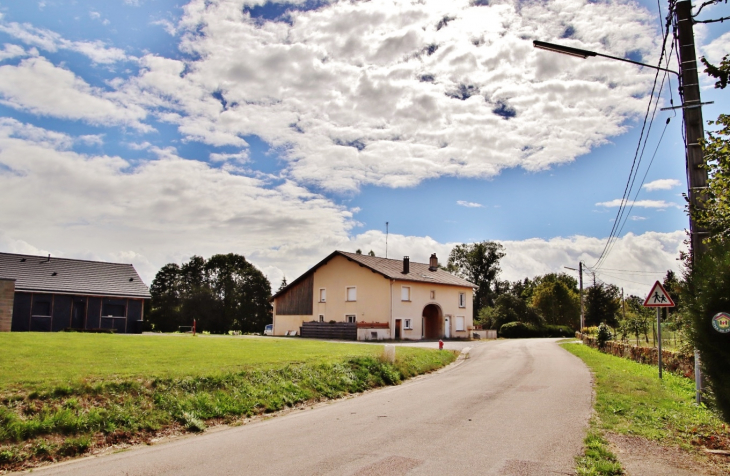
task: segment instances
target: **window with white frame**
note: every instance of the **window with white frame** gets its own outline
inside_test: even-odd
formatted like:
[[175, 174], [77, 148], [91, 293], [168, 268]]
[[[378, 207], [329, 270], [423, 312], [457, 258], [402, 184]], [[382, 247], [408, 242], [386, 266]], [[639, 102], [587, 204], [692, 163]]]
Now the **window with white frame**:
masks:
[[463, 316], [456, 316], [455, 319], [455, 331], [464, 331], [465, 329], [465, 317]]
[[356, 301], [357, 299], [356, 287], [347, 287], [347, 292], [346, 297], [347, 295], [347, 301]]
[[459, 307], [461, 308], [465, 308], [466, 306], [466, 294], [464, 293], [459, 293]]
[[319, 316], [319, 322], [324, 322], [324, 320], [325, 316], [321, 314]]
[[356, 315], [346, 315], [346, 322], [349, 323], [356, 323]]
[[326, 289], [324, 288], [320, 288], [319, 293], [319, 302], [326, 302]]
[[412, 319], [404, 319], [404, 329], [410, 330], [411, 328], [412, 330]]
[[411, 299], [411, 288], [408, 286], [402, 286], [401, 291], [401, 300], [404, 301], [410, 301]]

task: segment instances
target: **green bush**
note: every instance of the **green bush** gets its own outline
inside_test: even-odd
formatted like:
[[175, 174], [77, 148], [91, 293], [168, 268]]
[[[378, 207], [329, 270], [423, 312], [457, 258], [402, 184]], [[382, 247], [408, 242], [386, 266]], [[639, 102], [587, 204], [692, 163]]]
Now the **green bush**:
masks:
[[690, 335], [692, 341], [701, 354], [702, 369], [708, 380], [708, 387], [714, 404], [722, 414], [725, 421], [730, 422], [730, 350], [730, 334], [724, 334], [717, 331], [712, 327], [712, 317], [720, 312], [730, 312], [730, 244], [717, 243], [709, 245], [702, 259], [695, 266], [693, 272], [687, 276], [687, 284], [683, 291], [682, 299], [686, 306], [686, 310], [691, 322]]
[[527, 324], [520, 322], [511, 322], [502, 325], [499, 331], [500, 337], [509, 338], [524, 338], [547, 337], [571, 337], [576, 334], [570, 327], [553, 325], [543, 326], [538, 326], [531, 324]]
[[607, 342], [614, 338], [610, 328], [605, 323], [601, 323], [598, 327], [597, 339], [599, 348], [603, 348]]

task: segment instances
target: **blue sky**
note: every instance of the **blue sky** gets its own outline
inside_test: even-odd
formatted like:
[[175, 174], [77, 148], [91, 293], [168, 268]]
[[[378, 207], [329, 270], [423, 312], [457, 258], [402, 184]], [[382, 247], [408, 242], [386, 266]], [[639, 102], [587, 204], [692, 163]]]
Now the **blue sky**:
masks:
[[[601, 59], [579, 60], [532, 49], [532, 39], [559, 42], [651, 63], [658, 61], [660, 15], [652, 2], [562, 0], [542, 3], [496, 0], [480, 6], [468, 1], [267, 3], [257, 0], [203, 1], [141, 0], [0, 2], [0, 202], [0, 251], [39, 253], [134, 263], [148, 283], [163, 263], [222, 252], [242, 253], [267, 273], [275, 287], [283, 275], [293, 278], [334, 249], [385, 252], [385, 221], [390, 222], [388, 257], [407, 255], [422, 262], [434, 251], [444, 262], [454, 243], [497, 239], [507, 247], [502, 278], [516, 279], [596, 261], [610, 232], [636, 149], [654, 74], [648, 69]], [[679, 270], [676, 259], [687, 223], [681, 194], [686, 188], [680, 114], [657, 112], [643, 157], [639, 181], [654, 156], [634, 208], [605, 267], [645, 274], [606, 272], [602, 278], [638, 293], [668, 268]], [[728, 29], [720, 23], [695, 27], [700, 54], [716, 61], [730, 49]], [[705, 119], [727, 112], [727, 93], [714, 90], [710, 78], [702, 77]], [[704, 9], [707, 19], [721, 15], [725, 6]], [[669, 106], [670, 87], [663, 88], [661, 106]]]

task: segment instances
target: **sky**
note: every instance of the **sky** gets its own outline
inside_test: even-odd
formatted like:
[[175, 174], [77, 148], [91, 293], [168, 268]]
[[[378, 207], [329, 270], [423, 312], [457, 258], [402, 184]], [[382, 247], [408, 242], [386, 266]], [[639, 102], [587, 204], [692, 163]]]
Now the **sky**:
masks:
[[[687, 190], [681, 112], [649, 108], [656, 71], [603, 58], [579, 59], [532, 48], [533, 39], [558, 43], [656, 65], [660, 59], [666, 2], [615, 0], [370, 0], [294, 0], [282, 4], [257, 0], [78, 0], [0, 1], [0, 251], [132, 263], [149, 286], [161, 265], [219, 253], [240, 253], [264, 272], [276, 290], [285, 275], [289, 282], [334, 250], [373, 252], [379, 256], [425, 262], [435, 252], [444, 265], [454, 245], [494, 239], [505, 246], [501, 279], [515, 280], [547, 273], [596, 264], [611, 232], [637, 149], [643, 150], [626, 220], [595, 278], [624, 288], [627, 294], [645, 295], [669, 268], [680, 273], [688, 223], [682, 193]], [[730, 49], [730, 34], [724, 23], [695, 25], [697, 54], [717, 63]], [[714, 79], [700, 75], [706, 121], [728, 111], [728, 93], [713, 89]], [[679, 104], [676, 79], [658, 77], [659, 108]], [[728, 16], [728, 7], [722, 4], [702, 9], [700, 20]], [[642, 128], [647, 107], [653, 120]], [[677, 70], [675, 53], [668, 68]]]

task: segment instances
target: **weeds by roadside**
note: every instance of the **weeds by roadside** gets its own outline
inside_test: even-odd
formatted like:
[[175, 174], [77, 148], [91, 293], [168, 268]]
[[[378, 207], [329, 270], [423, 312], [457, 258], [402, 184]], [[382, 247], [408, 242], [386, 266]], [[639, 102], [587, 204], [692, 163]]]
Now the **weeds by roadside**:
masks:
[[[584, 441], [585, 450], [583, 455], [576, 457], [576, 473], [580, 476], [616, 476], [624, 474], [623, 470], [615, 455], [608, 448], [608, 444], [599, 431], [590, 429]], [[592, 426], [596, 423], [592, 422]]]
[[[692, 380], [667, 372], [662, 380], [658, 378], [656, 367], [605, 354], [586, 345], [564, 344], [564, 348], [582, 359], [594, 373], [596, 394], [595, 409], [597, 417], [586, 440], [586, 459], [590, 450], [606, 445], [591, 435], [596, 435], [601, 439], [601, 432], [607, 431], [646, 438], [667, 446], [677, 447], [699, 454], [700, 448], [730, 450], [730, 432], [725, 424], [711, 411], [703, 405], [694, 404], [694, 384]], [[620, 474], [620, 473], [595, 473], [586, 474]]]
[[232, 422], [240, 418], [277, 411], [300, 403], [335, 398], [381, 386], [397, 384], [410, 377], [437, 369], [455, 360], [456, 356], [448, 351], [418, 351], [399, 356], [393, 365], [375, 357], [354, 357], [335, 362], [291, 364], [282, 367], [194, 377], [141, 379], [79, 383], [25, 393], [19, 389], [0, 396], [0, 470], [21, 469], [42, 461], [54, 461], [86, 452], [92, 448], [112, 444], [148, 440], [157, 432], [173, 427], [192, 432], [203, 431], [209, 423]]

